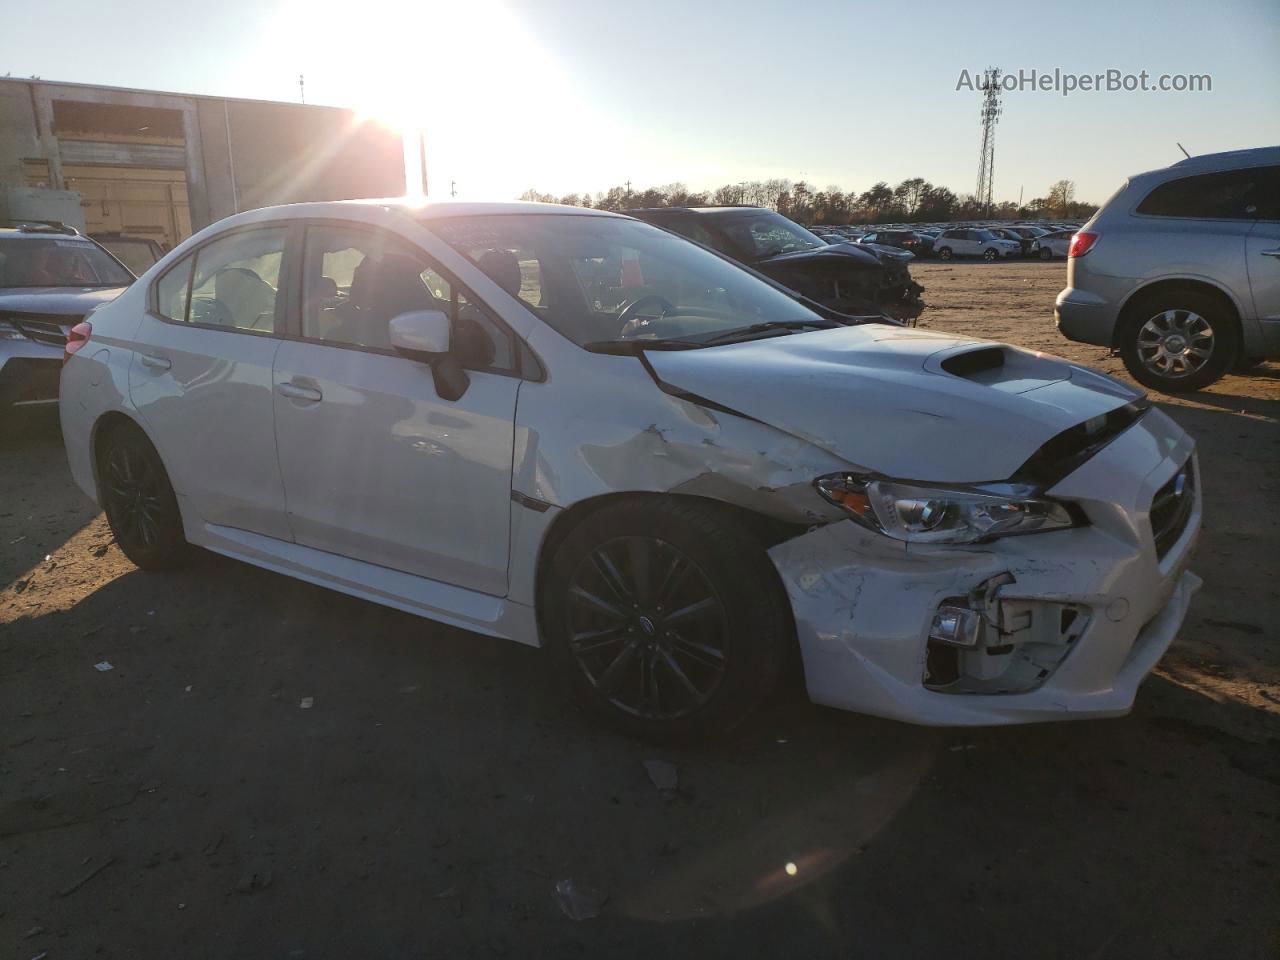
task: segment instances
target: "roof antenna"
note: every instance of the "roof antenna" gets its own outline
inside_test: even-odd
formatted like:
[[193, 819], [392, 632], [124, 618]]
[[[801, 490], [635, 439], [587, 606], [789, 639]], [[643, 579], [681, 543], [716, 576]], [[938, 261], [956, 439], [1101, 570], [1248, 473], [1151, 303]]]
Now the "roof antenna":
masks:
[[1182, 145], [1180, 142], [1175, 142], [1178, 147], [1184, 154], [1187, 159], [1191, 159], [1191, 156]]

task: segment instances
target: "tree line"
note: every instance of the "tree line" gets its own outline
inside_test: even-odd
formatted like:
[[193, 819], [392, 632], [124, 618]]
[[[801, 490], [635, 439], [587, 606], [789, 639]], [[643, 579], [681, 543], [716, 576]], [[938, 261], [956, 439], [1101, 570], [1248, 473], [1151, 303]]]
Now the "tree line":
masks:
[[707, 205], [751, 205], [767, 207], [801, 223], [837, 225], [855, 223], [914, 222], [941, 222], [982, 219], [1075, 219], [1090, 216], [1098, 207], [1075, 199], [1075, 182], [1063, 179], [1053, 184], [1045, 197], [1033, 199], [1022, 205], [1007, 200], [987, 208], [971, 195], [958, 195], [946, 187], [936, 186], [917, 176], [892, 186], [882, 180], [861, 193], [832, 185], [820, 191], [804, 181], [775, 179], [727, 184], [711, 191], [693, 192], [680, 182], [634, 191], [629, 184], [595, 194], [588, 193], [557, 196], [532, 189], [525, 191], [518, 199], [620, 211], [650, 207]]

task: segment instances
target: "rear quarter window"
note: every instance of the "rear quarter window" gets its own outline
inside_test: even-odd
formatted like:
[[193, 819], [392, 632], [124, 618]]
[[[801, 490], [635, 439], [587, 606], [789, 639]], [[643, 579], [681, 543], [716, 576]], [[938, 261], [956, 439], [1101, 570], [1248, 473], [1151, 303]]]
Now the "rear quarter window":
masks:
[[1251, 220], [1259, 217], [1259, 206], [1267, 192], [1266, 184], [1280, 173], [1280, 167], [1259, 167], [1179, 178], [1157, 186], [1141, 202], [1134, 212], [1140, 215], [1178, 218]]

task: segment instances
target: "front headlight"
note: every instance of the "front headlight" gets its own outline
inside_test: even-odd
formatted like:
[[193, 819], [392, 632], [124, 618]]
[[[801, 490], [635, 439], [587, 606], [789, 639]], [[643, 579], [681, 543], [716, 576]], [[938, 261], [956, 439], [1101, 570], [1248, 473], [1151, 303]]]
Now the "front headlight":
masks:
[[1067, 504], [1039, 495], [1035, 488], [1026, 485], [998, 484], [959, 487], [939, 487], [843, 473], [819, 477], [814, 486], [827, 500], [843, 508], [854, 520], [880, 533], [907, 542], [944, 543], [975, 543], [997, 537], [1068, 528], [1078, 525], [1077, 515]]

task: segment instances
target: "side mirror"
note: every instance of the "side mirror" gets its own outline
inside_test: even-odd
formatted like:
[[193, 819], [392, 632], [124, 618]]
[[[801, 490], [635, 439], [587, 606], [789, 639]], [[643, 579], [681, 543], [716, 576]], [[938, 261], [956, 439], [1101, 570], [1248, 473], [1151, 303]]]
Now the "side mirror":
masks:
[[419, 310], [399, 314], [389, 321], [389, 340], [394, 348], [418, 359], [423, 359], [429, 362], [439, 356], [448, 353], [450, 346], [450, 322], [446, 313], [439, 310]]
[[389, 321], [389, 337], [391, 345], [404, 355], [426, 363], [430, 366], [436, 391], [440, 398], [451, 402], [460, 399], [469, 387], [469, 377], [450, 350], [451, 326], [448, 314], [439, 310], [420, 310], [399, 314]]

